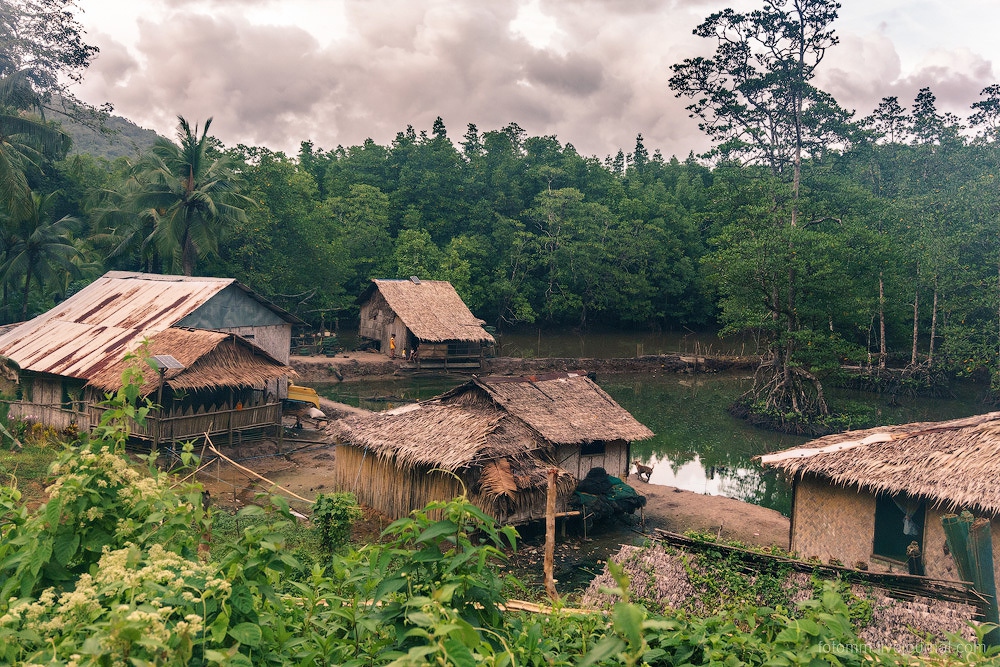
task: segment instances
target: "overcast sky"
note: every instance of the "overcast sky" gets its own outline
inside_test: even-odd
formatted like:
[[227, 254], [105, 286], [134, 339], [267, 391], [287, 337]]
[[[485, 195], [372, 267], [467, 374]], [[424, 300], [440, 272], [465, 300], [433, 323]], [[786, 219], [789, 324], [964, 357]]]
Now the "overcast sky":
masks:
[[[688, 57], [710, 54], [711, 44], [690, 33], [707, 15], [728, 5], [740, 10], [758, 7], [760, 2], [702, 0], [110, 0], [78, 0], [88, 41], [102, 49], [76, 93], [90, 103], [112, 102], [117, 114], [172, 138], [178, 113], [194, 123], [213, 115], [212, 133], [229, 146], [245, 142], [295, 154], [302, 139], [325, 149], [359, 144], [369, 137], [384, 145], [408, 124], [427, 131], [439, 115], [457, 144], [470, 122], [486, 132], [515, 121], [531, 135], [555, 135], [585, 155], [603, 156], [633, 149], [636, 134], [643, 133], [647, 149], [682, 157], [708, 147], [693, 121], [668, 88], [669, 66]], [[894, 95], [908, 108], [920, 87], [931, 86], [940, 109], [965, 116], [982, 88], [998, 81], [1000, 42], [993, 33], [1000, 24], [1000, 4], [993, 0], [845, 0], [835, 27], [841, 40], [822, 63], [817, 84], [859, 115], [868, 114], [883, 96]]]

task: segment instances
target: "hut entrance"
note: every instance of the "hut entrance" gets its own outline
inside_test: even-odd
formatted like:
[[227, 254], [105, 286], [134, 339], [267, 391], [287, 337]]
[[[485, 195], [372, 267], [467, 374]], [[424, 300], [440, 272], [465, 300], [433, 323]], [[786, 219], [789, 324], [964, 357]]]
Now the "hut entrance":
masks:
[[923, 527], [925, 512], [925, 504], [923, 500], [904, 494], [893, 495], [881, 494], [876, 497], [873, 546], [873, 555], [904, 563], [908, 561], [907, 548], [914, 540], [923, 551]]

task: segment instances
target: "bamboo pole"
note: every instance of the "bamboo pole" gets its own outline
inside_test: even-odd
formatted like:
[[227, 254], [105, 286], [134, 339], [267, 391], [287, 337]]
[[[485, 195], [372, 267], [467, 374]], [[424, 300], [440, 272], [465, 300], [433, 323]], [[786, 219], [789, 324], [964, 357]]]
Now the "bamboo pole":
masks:
[[559, 471], [555, 468], [549, 468], [548, 474], [546, 513], [546, 530], [544, 560], [544, 577], [546, 592], [553, 601], [558, 600], [558, 594], [555, 586], [554, 573], [555, 520], [556, 506], [556, 479]]
[[312, 505], [314, 501], [304, 498], [277, 484], [263, 476], [241, 465], [235, 461], [221, 453], [209, 440], [209, 450], [216, 455], [239, 470], [247, 474], [257, 478], [267, 483], [294, 498]]

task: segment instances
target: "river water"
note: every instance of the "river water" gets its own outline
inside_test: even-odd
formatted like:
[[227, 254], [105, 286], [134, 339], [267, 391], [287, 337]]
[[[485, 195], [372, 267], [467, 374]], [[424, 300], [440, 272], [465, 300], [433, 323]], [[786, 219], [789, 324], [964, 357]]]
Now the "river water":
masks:
[[[727, 407], [752, 384], [752, 376], [744, 371], [708, 374], [598, 374], [597, 383], [634, 416], [656, 433], [655, 438], [633, 444], [633, 457], [653, 466], [652, 483], [673, 486], [700, 493], [726, 496], [774, 509], [788, 516], [791, 505], [790, 487], [782, 478], [753, 461], [756, 456], [805, 443], [808, 439], [754, 428], [728, 414]], [[535, 355], [566, 357], [625, 357], [643, 354], [674, 352], [752, 353], [749, 345], [725, 346], [676, 334], [609, 335], [607, 339], [569, 335], [536, 335], [500, 336], [504, 356]], [[833, 406], [851, 404], [854, 411], [866, 409], [884, 424], [945, 420], [987, 411], [977, 399], [978, 388], [971, 384], [955, 387], [953, 399], [901, 398], [894, 402], [873, 394], [827, 388], [827, 396]], [[330, 399], [377, 411], [436, 396], [468, 380], [464, 375], [416, 375], [393, 380], [363, 381], [317, 386], [319, 392]]]

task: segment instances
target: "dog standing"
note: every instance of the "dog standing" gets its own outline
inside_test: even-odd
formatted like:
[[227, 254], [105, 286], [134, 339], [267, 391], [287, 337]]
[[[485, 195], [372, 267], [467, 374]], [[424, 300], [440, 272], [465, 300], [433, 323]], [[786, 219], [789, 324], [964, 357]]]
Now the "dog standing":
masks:
[[638, 459], [633, 461], [636, 468], [638, 478], [642, 481], [649, 483], [653, 467], [642, 464]]

